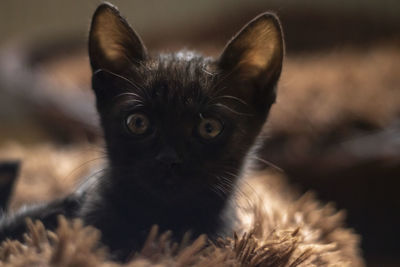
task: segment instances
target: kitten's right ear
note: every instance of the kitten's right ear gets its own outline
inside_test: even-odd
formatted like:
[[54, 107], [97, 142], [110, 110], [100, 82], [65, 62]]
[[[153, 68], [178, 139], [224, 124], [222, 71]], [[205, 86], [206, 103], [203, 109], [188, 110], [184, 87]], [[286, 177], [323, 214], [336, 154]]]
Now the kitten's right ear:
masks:
[[146, 49], [138, 35], [133, 30], [115, 7], [108, 3], [104, 3], [97, 8], [93, 16], [89, 36], [89, 53], [90, 61], [93, 72], [99, 69], [104, 69], [115, 73], [122, 74], [133, 65], [137, 65], [141, 61], [145, 60], [146, 56]]
[[261, 112], [260, 114], [267, 114], [271, 105], [275, 101], [276, 93], [276, 84], [280, 76], [281, 72], [284, 53], [284, 43], [282, 31], [278, 17], [272, 13], [266, 12], [256, 17], [240, 30], [238, 34], [228, 43], [219, 59], [218, 66], [222, 74], [230, 78], [225, 80], [230, 80], [233, 86], [227, 86], [225, 93], [238, 97]]

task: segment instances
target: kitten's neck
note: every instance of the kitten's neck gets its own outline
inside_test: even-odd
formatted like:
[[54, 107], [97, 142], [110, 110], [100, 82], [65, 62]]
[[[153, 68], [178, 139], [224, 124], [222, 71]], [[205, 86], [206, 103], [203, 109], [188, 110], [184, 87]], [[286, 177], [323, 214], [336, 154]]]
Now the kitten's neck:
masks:
[[[209, 192], [199, 197], [194, 197], [172, 205], [154, 198], [145, 193], [141, 188], [133, 186], [128, 187], [117, 183], [111, 183], [98, 188], [98, 195], [91, 206], [93, 207], [91, 218], [97, 218], [100, 222], [106, 218], [107, 223], [107, 227], [115, 227], [115, 229], [120, 229], [122, 220], [131, 228], [126, 232], [148, 232], [153, 224], [159, 224], [161, 231], [172, 230], [178, 239], [185, 232], [190, 230], [194, 235], [207, 234], [211, 237], [221, 228], [223, 211], [227, 207], [230, 200], [229, 195], [224, 199]], [[101, 178], [112, 182], [114, 174], [110, 173], [106, 176]], [[103, 223], [87, 222], [93, 224], [102, 230], [104, 227]]]

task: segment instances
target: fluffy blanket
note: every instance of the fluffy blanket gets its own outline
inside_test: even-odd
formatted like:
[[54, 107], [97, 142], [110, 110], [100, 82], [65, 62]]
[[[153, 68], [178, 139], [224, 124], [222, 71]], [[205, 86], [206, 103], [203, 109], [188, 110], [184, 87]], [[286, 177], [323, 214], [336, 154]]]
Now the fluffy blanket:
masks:
[[[112, 257], [99, 242], [101, 232], [91, 227], [84, 227], [79, 220], [68, 221], [60, 216], [58, 228], [53, 232], [46, 230], [40, 221], [34, 222], [28, 221], [28, 231], [23, 242], [7, 240], [0, 246], [0, 266], [161, 266], [312, 266], [364, 266], [359, 249], [359, 237], [344, 226], [344, 212], [336, 211], [332, 204], [323, 205], [317, 201], [311, 193], [300, 196], [290, 187], [281, 173], [266, 171], [255, 173], [248, 173], [239, 186], [235, 199], [235, 206], [239, 220], [231, 236], [219, 239], [216, 243], [209, 242], [205, 236], [200, 236], [193, 243], [186, 238], [179, 243], [170, 242], [170, 232], [159, 233], [156, 225], [150, 230], [147, 241], [141, 251], [133, 252], [129, 263], [122, 264], [112, 261]], [[89, 153], [82, 149], [80, 154], [72, 150], [52, 153], [53, 147], [31, 149], [26, 155], [48, 151], [42, 156], [51, 155], [53, 161], [59, 158], [65, 163], [69, 157], [76, 161], [76, 155]], [[27, 175], [40, 171], [29, 166], [29, 159], [25, 158], [28, 168], [22, 169], [22, 184]], [[5, 154], [3, 149], [3, 155], [13, 155], [8, 148]], [[50, 162], [42, 159], [41, 164]]]

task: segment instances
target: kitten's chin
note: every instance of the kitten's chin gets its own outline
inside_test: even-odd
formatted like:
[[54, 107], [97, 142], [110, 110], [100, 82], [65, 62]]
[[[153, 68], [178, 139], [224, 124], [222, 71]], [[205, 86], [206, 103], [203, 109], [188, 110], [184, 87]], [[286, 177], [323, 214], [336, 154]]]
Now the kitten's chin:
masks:
[[193, 202], [200, 198], [205, 194], [206, 189], [206, 185], [198, 182], [202, 180], [197, 179], [191, 175], [180, 175], [176, 173], [167, 171], [150, 180], [153, 183], [148, 183], [146, 187], [150, 194], [162, 202], [161, 205], [176, 205], [182, 202]]
[[157, 183], [152, 189], [157, 193], [164, 203], [173, 204], [179, 202], [197, 195], [195, 189], [183, 182], [174, 180], [173, 177], [166, 177], [161, 183]]

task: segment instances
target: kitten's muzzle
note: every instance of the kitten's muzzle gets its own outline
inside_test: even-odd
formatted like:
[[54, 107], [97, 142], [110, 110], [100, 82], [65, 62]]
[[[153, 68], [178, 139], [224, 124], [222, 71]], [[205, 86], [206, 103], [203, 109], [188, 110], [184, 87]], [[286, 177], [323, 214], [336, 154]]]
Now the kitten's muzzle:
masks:
[[182, 160], [173, 148], [168, 147], [164, 149], [163, 149], [155, 158], [158, 163], [159, 164], [165, 168], [168, 169], [175, 169], [182, 165], [183, 161]]

